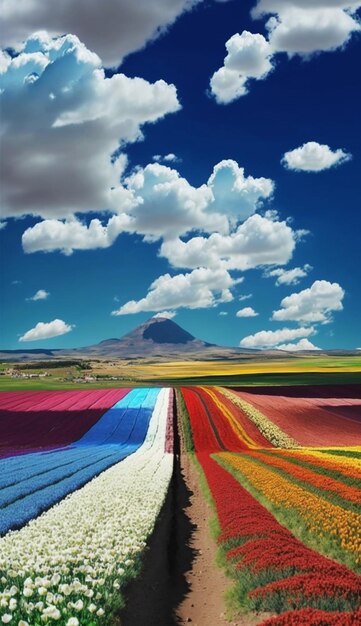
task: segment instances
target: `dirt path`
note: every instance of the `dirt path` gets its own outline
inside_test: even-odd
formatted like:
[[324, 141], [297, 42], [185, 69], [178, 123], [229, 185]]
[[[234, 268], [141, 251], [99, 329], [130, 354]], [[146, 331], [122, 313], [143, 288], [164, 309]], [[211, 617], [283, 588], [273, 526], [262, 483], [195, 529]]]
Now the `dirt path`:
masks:
[[141, 575], [127, 588], [126, 605], [115, 621], [114, 626], [176, 626], [186, 624], [197, 626], [254, 626], [260, 623], [265, 616], [250, 614], [228, 621], [224, 599], [225, 592], [232, 584], [220, 567], [216, 565], [217, 545], [209, 530], [209, 521], [213, 514], [200, 489], [197, 471], [191, 459], [184, 450], [182, 439], [175, 423], [175, 460], [174, 471], [169, 491], [146, 552]]
[[260, 623], [263, 617], [250, 614], [228, 621], [224, 597], [227, 590], [232, 584], [223, 571], [216, 563], [217, 545], [209, 530], [209, 521], [213, 514], [200, 489], [197, 471], [190, 458], [182, 450], [181, 459], [181, 469], [187, 488], [191, 493], [190, 500], [185, 512], [189, 519], [191, 524], [194, 529], [190, 538], [190, 545], [195, 555], [190, 569], [186, 574], [186, 579], [189, 586], [188, 592], [176, 610], [177, 623], [182, 624], [189, 623], [195, 626], [253, 626]]

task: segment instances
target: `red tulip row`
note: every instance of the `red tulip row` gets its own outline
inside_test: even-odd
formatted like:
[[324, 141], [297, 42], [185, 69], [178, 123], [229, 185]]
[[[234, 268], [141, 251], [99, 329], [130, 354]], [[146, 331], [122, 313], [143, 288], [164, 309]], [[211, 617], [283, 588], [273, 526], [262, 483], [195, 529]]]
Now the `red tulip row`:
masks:
[[245, 451], [257, 447], [270, 447], [270, 443], [264, 438], [253, 423], [231, 402], [225, 397], [214, 389], [200, 388], [182, 388], [182, 392], [188, 412], [191, 417], [195, 446], [197, 451], [206, 450], [210, 452], [216, 452], [221, 450], [240, 451]]
[[290, 611], [269, 619], [263, 622], [261, 626], [360, 626], [361, 622], [361, 610], [350, 612], [340, 612], [336, 611], [330, 612], [307, 608], [295, 611]]
[[[228, 441], [226, 429], [231, 430], [231, 422], [216, 410], [216, 403], [206, 390], [184, 389], [183, 394], [190, 421], [195, 451], [205, 474], [216, 508], [220, 529], [218, 540], [230, 569], [235, 577], [239, 603], [251, 609], [279, 612], [291, 610], [296, 616], [305, 606], [316, 614], [321, 609], [332, 611], [351, 611], [361, 602], [361, 578], [344, 566], [321, 555], [306, 546], [276, 520], [274, 516], [266, 509], [225, 469], [218, 464], [215, 452], [224, 450], [224, 442]], [[267, 457], [267, 462], [285, 462], [270, 454], [248, 450], [246, 455]]]
[[194, 446], [196, 451], [219, 452], [222, 448], [217, 439], [209, 421], [209, 418], [206, 412], [203, 404], [196, 390], [191, 388], [182, 388], [182, 393], [188, 413], [190, 417], [193, 437]]
[[361, 578], [344, 566], [317, 553], [304, 545], [285, 528], [279, 524], [275, 518], [240, 485], [240, 483], [207, 454], [201, 453], [198, 457], [206, 476], [215, 503], [221, 531], [218, 541], [222, 545], [229, 564], [233, 567], [235, 574], [241, 569], [242, 575], [239, 580], [239, 590], [249, 607], [259, 610], [285, 611], [291, 608], [298, 609], [306, 606], [322, 608], [349, 610], [356, 606], [361, 597]]

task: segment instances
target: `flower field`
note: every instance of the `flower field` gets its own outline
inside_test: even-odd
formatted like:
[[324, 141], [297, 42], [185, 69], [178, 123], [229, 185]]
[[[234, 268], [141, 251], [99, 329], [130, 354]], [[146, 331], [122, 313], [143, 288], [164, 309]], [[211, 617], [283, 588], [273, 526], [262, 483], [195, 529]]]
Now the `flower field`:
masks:
[[[325, 446], [330, 445], [347, 446], [360, 445], [361, 401], [360, 397], [351, 397], [355, 395], [353, 388], [355, 384], [344, 389], [344, 397], [333, 398], [335, 387], [317, 388], [307, 389], [307, 397], [300, 397], [300, 391], [293, 388], [282, 388], [276, 397], [270, 393], [270, 389], [264, 389], [262, 393], [253, 393], [242, 391], [231, 392], [236, 394], [240, 400], [264, 414], [276, 425], [302, 446]], [[315, 396], [320, 388], [323, 397]], [[288, 419], [291, 413], [292, 420]]]
[[353, 389], [335, 392], [323, 390], [323, 395], [314, 388], [303, 398], [298, 390], [282, 388], [283, 396], [268, 393], [211, 387], [183, 387], [177, 390], [145, 387], [141, 388], [47, 392], [5, 392], [0, 395], [0, 622], [18, 626], [38, 626], [54, 622], [68, 626], [110, 626], [126, 600], [127, 584], [140, 574], [144, 553], [170, 487], [174, 461], [174, 437], [181, 431], [187, 453], [194, 459], [214, 510], [220, 559], [234, 583], [231, 593], [233, 609], [242, 612], [266, 612], [269, 618], [260, 617], [259, 623], [265, 626], [310, 625], [356, 625], [361, 623], [361, 421], [358, 416], [360, 403]]
[[42, 392], [38, 391], [30, 392], [3, 392], [1, 396], [0, 417], [0, 456], [8, 456], [24, 452], [67, 445], [75, 441], [91, 428], [104, 413], [127, 394], [130, 389], [114, 389], [108, 390]]
[[[99, 419], [82, 437], [72, 444], [50, 452], [12, 456], [2, 461], [1, 526], [4, 535], [0, 540], [0, 619], [5, 623], [35, 626], [54, 621], [67, 625], [85, 624], [89, 626], [109, 623], [109, 617], [122, 603], [121, 589], [137, 574], [140, 558], [165, 498], [173, 469], [172, 440], [173, 432], [169, 422], [173, 419], [171, 390], [145, 389], [131, 390]], [[5, 532], [10, 525], [23, 526], [20, 530]]]
[[[269, 618], [264, 624], [361, 624], [361, 531], [361, 422], [355, 418], [357, 408], [361, 403], [357, 398], [336, 399], [312, 397], [309, 406], [353, 406], [353, 415], [322, 411], [328, 416], [330, 429], [327, 433], [325, 418], [318, 423], [319, 408], [311, 415], [303, 410], [310, 399], [288, 398], [288, 415], [278, 397], [260, 403], [256, 389], [249, 394], [218, 388], [182, 388], [178, 403], [187, 434], [188, 447], [194, 454], [207, 483], [218, 526], [217, 537], [224, 566], [236, 583], [231, 596], [238, 609], [279, 613], [281, 617]], [[339, 447], [343, 437], [354, 447]], [[312, 441], [312, 448], [302, 446], [305, 440]]]

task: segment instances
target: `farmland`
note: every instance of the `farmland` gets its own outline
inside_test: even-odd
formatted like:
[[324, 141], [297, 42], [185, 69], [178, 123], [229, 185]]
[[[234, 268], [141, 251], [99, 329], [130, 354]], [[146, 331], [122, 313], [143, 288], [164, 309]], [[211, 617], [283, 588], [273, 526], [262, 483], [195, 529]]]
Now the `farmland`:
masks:
[[211, 385], [232, 386], [326, 385], [361, 384], [361, 359], [358, 355], [348, 356], [321, 356], [289, 358], [283, 355], [265, 358], [262, 354], [256, 354], [243, 360], [209, 360], [163, 361], [156, 358], [148, 358], [129, 360], [116, 359], [112, 360], [88, 359], [72, 363], [63, 360], [42, 362], [42, 367], [35, 361], [24, 364], [0, 363], [0, 391], [79, 389], [86, 387], [95, 389], [120, 387], [158, 385]]
[[[188, 570], [193, 570], [189, 544], [193, 531], [177, 535], [183, 503], [177, 500], [188, 461], [195, 469], [195, 478], [208, 504], [206, 511], [213, 537], [203, 530], [205, 544], [214, 542], [218, 551], [217, 563], [211, 562], [204, 585], [211, 585], [212, 574], [222, 567], [228, 577], [225, 612], [240, 624], [285, 625], [355, 625], [361, 622], [361, 391], [358, 385], [346, 383], [342, 385], [222, 386], [133, 387], [45, 391], [2, 391], [0, 399], [0, 620], [18, 626], [37, 626], [55, 622], [69, 626], [105, 626], [135, 623], [126, 609], [130, 592], [142, 599], [146, 566], [154, 577], [151, 594], [159, 584], [159, 545], [170, 552], [162, 567], [169, 568], [175, 553], [189, 553]], [[158, 621], [159, 626], [181, 623], [205, 600], [187, 584], [175, 593], [175, 581], [188, 575], [184, 566], [181, 572], [163, 571], [162, 597], [170, 599], [169, 613]], [[211, 619], [205, 609], [192, 620], [201, 626]], [[186, 618], [180, 606], [187, 594], [192, 598]], [[136, 624], [154, 624], [151, 617]], [[152, 543], [156, 535], [158, 550]]]

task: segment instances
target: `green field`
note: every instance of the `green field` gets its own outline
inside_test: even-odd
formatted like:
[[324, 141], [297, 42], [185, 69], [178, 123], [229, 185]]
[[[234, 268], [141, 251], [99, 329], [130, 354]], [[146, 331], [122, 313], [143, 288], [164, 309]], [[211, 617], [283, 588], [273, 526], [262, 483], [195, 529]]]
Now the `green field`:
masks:
[[271, 386], [294, 385], [326, 385], [361, 384], [361, 372], [357, 371], [319, 372], [310, 371], [294, 372], [285, 373], [256, 373], [211, 375], [208, 373], [204, 375], [193, 376], [161, 378], [157, 377], [151, 378], [135, 377], [119, 380], [98, 380], [90, 382], [73, 382], [54, 375], [44, 378], [20, 379], [2, 375], [0, 379], [0, 391], [42, 390], [79, 389], [92, 389], [139, 386], [146, 385], [180, 386], [203, 385], [238, 386]]

